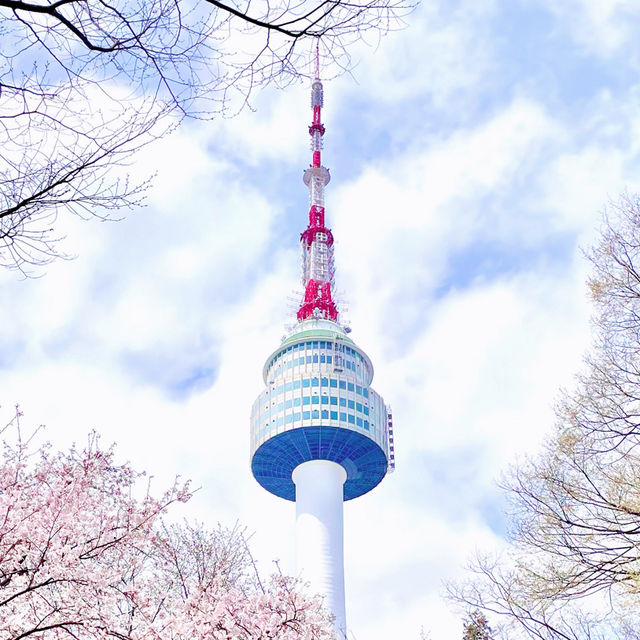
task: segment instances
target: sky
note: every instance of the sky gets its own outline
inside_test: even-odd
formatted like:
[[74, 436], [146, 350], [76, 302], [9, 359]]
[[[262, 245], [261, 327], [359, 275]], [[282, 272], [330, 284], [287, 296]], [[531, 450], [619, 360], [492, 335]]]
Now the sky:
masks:
[[[602, 209], [621, 193], [637, 191], [640, 166], [640, 0], [423, 0], [402, 29], [386, 36], [377, 47], [355, 46], [353, 72], [325, 83], [325, 162], [333, 176], [326, 192], [327, 220], [336, 238], [337, 285], [354, 341], [370, 355], [376, 371], [373, 386], [393, 408], [397, 467], [374, 491], [345, 505], [345, 554], [348, 627], [355, 640], [418, 639], [423, 627], [433, 640], [454, 640], [462, 636], [462, 614], [442, 599], [444, 582], [464, 578], [464, 565], [476, 550], [500, 550], [507, 542], [506, 501], [496, 483], [517, 460], [534, 453], [554, 426], [553, 407], [563, 387], [570, 389], [591, 341], [590, 308], [585, 282], [590, 270], [583, 253], [597, 237]], [[253, 107], [234, 118], [188, 123], [138, 155], [130, 171], [135, 178], [156, 174], [146, 207], [112, 223], [61, 217], [57, 225], [74, 260], [54, 262], [26, 281], [14, 272], [0, 272], [0, 413], [8, 419], [14, 404], [20, 403], [26, 425], [46, 424], [45, 436], [58, 448], [85, 441], [90, 430], [99, 432], [105, 445], [116, 442], [118, 457], [149, 473], [158, 492], [178, 474], [200, 489], [174, 516], [247, 527], [260, 569], [269, 574], [276, 559], [285, 572], [293, 573], [294, 505], [265, 493], [252, 478], [249, 466], [249, 411], [263, 387], [262, 366], [291, 321], [291, 296], [300, 289], [299, 234], [306, 224], [308, 200], [301, 173], [308, 164], [309, 87], [302, 82], [282, 90], [268, 88], [255, 96]]]

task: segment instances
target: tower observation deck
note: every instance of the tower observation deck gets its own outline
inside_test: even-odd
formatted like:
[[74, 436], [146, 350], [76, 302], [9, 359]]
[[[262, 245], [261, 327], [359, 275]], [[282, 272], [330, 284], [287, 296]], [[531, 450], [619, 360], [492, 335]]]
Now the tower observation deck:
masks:
[[296, 503], [296, 571], [311, 584], [311, 590], [324, 596], [326, 604], [335, 617], [335, 627], [340, 637], [346, 636], [343, 548], [343, 501], [354, 499], [372, 490], [393, 467], [393, 436], [391, 432], [391, 416], [381, 396], [372, 388], [373, 366], [368, 356], [350, 337], [340, 322], [332, 291], [334, 286], [333, 235], [325, 225], [324, 190], [330, 179], [329, 171], [321, 165], [321, 150], [325, 129], [321, 121], [323, 90], [317, 66], [311, 93], [313, 120], [309, 128], [313, 161], [302, 178], [309, 189], [310, 203], [308, 226], [301, 235], [303, 296], [297, 313], [297, 324], [269, 356], [263, 370], [265, 388], [254, 402], [251, 414], [251, 468], [255, 479], [272, 494]]

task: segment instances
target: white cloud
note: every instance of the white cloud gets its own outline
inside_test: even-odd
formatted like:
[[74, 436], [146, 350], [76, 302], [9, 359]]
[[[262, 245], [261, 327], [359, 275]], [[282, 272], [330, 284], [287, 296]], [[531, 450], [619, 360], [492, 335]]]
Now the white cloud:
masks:
[[368, 48], [364, 44], [354, 48], [355, 70], [353, 75], [359, 84], [341, 84], [342, 90], [348, 92], [350, 99], [369, 100], [373, 111], [363, 113], [363, 117], [373, 119], [385, 109], [395, 109], [406, 101], [418, 98], [429, 100], [442, 107], [451, 101], [456, 92], [477, 86], [486, 76], [493, 63], [493, 50], [487, 33], [496, 3], [492, 0], [454, 3], [439, 1], [419, 4], [406, 18], [406, 27], [387, 34], [376, 47]]
[[[422, 624], [439, 640], [460, 638], [460, 619], [440, 601], [441, 580], [454, 577], [473, 548], [500, 545], [500, 498], [493, 481], [517, 454], [533, 450], [553, 423], [553, 401], [560, 385], [569, 385], [589, 339], [588, 310], [583, 283], [586, 270], [576, 244], [590, 240], [605, 199], [637, 181], [640, 131], [635, 88], [620, 96], [604, 90], [584, 100], [584, 110], [569, 122], [544, 95], [529, 95], [518, 87], [477, 120], [462, 117], [462, 104], [441, 130], [436, 119], [425, 134], [424, 119], [435, 118], [460, 88], [480, 101], [484, 95], [483, 72], [493, 65], [491, 20], [500, 7], [494, 2], [449, 9], [423, 3], [413, 27], [387, 38], [357, 72], [361, 86], [350, 89], [346, 78], [327, 85], [327, 112], [336, 124], [345, 112], [363, 112], [359, 127], [345, 146], [352, 179], [335, 172], [327, 194], [327, 216], [337, 238], [338, 287], [346, 292], [356, 342], [369, 352], [376, 368], [375, 386], [394, 408], [398, 467], [373, 493], [346, 505], [347, 612], [356, 639], [417, 638]], [[261, 387], [262, 364], [283, 333], [286, 298], [299, 281], [295, 232], [283, 234], [292, 197], [299, 203], [296, 230], [306, 222], [306, 197], [301, 184], [282, 180], [308, 163], [305, 129], [309, 117], [306, 87], [267, 93], [256, 102], [261, 109], [230, 121], [192, 124], [139, 156], [133, 172], [141, 177], [158, 170], [148, 208], [112, 225], [62, 221], [78, 260], [53, 264], [41, 280], [17, 282], [13, 274], [1, 273], [0, 387], [4, 406], [21, 401], [28, 421], [48, 424], [48, 436], [58, 445], [81, 440], [93, 426], [138, 468], [147, 468], [160, 486], [180, 472], [202, 488], [184, 511], [207, 522], [240, 520], [253, 532], [256, 557], [267, 571], [276, 557], [292, 572], [293, 505], [267, 495], [249, 475], [248, 413]], [[380, 134], [388, 135], [383, 157], [352, 156], [359, 138]], [[200, 372], [206, 381], [181, 395], [172, 389]], [[605, 18], [615, 26], [623, 6], [619, 2]], [[437, 108], [420, 99], [433, 93]]]
[[624, 54], [637, 38], [637, 21], [640, 16], [640, 4], [635, 0], [565, 0], [561, 3], [554, 0], [540, 0], [556, 18], [561, 29], [568, 31], [571, 37], [582, 47], [594, 55], [610, 57], [616, 54]]
[[[517, 244], [534, 242], [548, 231], [538, 220], [518, 214], [518, 191], [509, 210], [495, 204], [495, 194], [503, 195], [513, 189], [513, 184], [529, 174], [532, 165], [541, 155], [541, 149], [558, 135], [557, 126], [539, 106], [528, 101], [516, 100], [489, 120], [471, 129], [464, 129], [426, 149], [414, 148], [396, 158], [385, 158], [366, 168], [357, 180], [337, 188], [330, 198], [330, 210], [337, 241], [338, 284], [349, 292], [353, 320], [358, 325], [370, 326], [373, 330], [366, 340], [373, 341], [382, 329], [364, 318], [380, 318], [385, 324], [384, 329], [395, 337], [395, 330], [411, 326], [427, 313], [426, 305], [445, 275], [451, 255], [466, 248], [480, 237], [487, 241]], [[403, 316], [393, 318], [385, 310], [397, 307], [402, 299]]]

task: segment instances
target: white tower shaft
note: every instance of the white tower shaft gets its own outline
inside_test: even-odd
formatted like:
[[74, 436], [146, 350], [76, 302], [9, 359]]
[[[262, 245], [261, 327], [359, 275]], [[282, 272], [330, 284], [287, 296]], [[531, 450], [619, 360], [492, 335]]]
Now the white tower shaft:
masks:
[[334, 627], [339, 638], [346, 638], [343, 533], [343, 486], [347, 478], [346, 470], [339, 464], [328, 460], [312, 460], [299, 465], [294, 470], [292, 476], [296, 492], [296, 570], [302, 579], [309, 582], [313, 593], [318, 593], [324, 597], [326, 606], [335, 617]]

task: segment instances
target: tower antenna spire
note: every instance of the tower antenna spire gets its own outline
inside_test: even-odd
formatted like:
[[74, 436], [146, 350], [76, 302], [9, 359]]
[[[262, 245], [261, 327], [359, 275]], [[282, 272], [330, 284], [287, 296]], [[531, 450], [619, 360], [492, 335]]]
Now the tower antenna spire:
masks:
[[315, 75], [311, 90], [312, 123], [308, 129], [311, 140], [312, 164], [304, 171], [303, 180], [309, 189], [309, 220], [307, 228], [301, 235], [302, 257], [302, 281], [304, 292], [297, 314], [297, 320], [301, 322], [311, 317], [338, 321], [338, 310], [332, 296], [334, 285], [334, 266], [333, 235], [325, 225], [324, 189], [330, 180], [330, 172], [321, 164], [321, 153], [325, 128], [322, 122], [323, 86], [319, 77], [320, 71], [319, 38], [316, 42]]
[[332, 297], [334, 266], [332, 233], [325, 225], [324, 189], [330, 179], [329, 171], [321, 163], [321, 151], [325, 128], [322, 123], [323, 91], [319, 66], [319, 44], [316, 40], [315, 73], [311, 89], [312, 122], [308, 129], [311, 140], [312, 162], [304, 172], [303, 179], [309, 190], [309, 222], [301, 237], [303, 294], [297, 314], [297, 322], [267, 359], [263, 369], [265, 388], [254, 402], [251, 415], [251, 466], [254, 477], [270, 493], [296, 503], [296, 573], [311, 585], [311, 592], [320, 593], [334, 618], [334, 629], [339, 640], [347, 639], [345, 599], [343, 531], [343, 503], [363, 495], [376, 487], [393, 467], [394, 459], [391, 414], [382, 397], [372, 388], [373, 367], [368, 355], [349, 337], [347, 329], [338, 322], [338, 311]]

